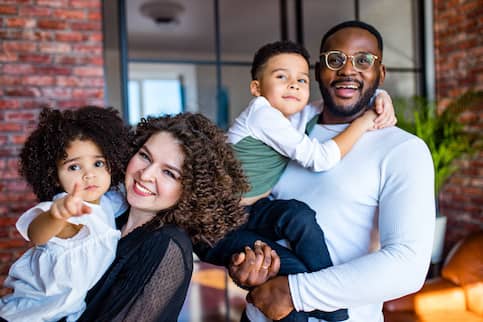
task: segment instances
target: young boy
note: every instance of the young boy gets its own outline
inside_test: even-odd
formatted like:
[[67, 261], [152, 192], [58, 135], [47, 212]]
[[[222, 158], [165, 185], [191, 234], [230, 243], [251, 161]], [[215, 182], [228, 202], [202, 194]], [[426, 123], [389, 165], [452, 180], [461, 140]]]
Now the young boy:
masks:
[[[249, 218], [246, 224], [221, 241], [201, 256], [203, 260], [220, 265], [226, 265], [230, 255], [240, 251], [247, 245], [253, 245], [255, 240], [260, 239], [275, 247], [281, 258], [280, 275], [299, 272], [316, 271], [332, 265], [323, 232], [315, 219], [315, 212], [303, 203], [295, 200], [271, 200], [267, 198], [273, 186], [277, 182], [289, 160], [295, 160], [302, 166], [317, 171], [325, 171], [335, 166], [365, 132], [374, 128], [374, 121], [378, 115], [373, 111], [368, 111], [356, 120], [342, 133], [327, 142], [321, 142], [310, 138], [292, 124], [289, 118], [303, 109], [309, 100], [309, 54], [303, 46], [287, 41], [280, 41], [262, 46], [256, 53], [252, 64], [250, 90], [254, 98], [249, 105], [237, 118], [228, 132], [228, 139], [241, 163], [252, 189], [245, 194], [242, 203], [249, 210]], [[308, 321], [308, 315], [330, 321], [340, 321], [348, 318], [347, 310], [342, 309], [334, 312], [313, 311], [308, 314], [301, 312], [293, 312], [282, 321]], [[298, 264], [281, 248], [272, 242], [281, 239], [287, 239], [293, 251], [303, 265]]]

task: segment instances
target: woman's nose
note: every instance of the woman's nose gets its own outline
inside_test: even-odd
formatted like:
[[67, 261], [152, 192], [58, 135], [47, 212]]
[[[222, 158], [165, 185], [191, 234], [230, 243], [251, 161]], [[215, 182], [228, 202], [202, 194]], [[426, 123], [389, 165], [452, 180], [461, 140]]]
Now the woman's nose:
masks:
[[153, 167], [150, 165], [140, 170], [140, 176], [141, 180], [150, 182], [154, 181], [153, 171], [154, 171]]

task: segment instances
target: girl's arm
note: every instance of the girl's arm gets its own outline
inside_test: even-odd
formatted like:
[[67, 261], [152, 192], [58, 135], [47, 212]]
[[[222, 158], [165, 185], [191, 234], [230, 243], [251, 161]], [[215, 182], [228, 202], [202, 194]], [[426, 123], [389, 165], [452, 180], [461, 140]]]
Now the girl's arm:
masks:
[[76, 184], [73, 193], [61, 198], [55, 200], [49, 210], [38, 215], [30, 224], [28, 228], [28, 237], [36, 245], [44, 244], [50, 240], [54, 236], [61, 238], [69, 238], [75, 235], [79, 231], [80, 227], [68, 222], [67, 219], [73, 216], [83, 215], [91, 212], [90, 207], [86, 206], [80, 196], [81, 191]]

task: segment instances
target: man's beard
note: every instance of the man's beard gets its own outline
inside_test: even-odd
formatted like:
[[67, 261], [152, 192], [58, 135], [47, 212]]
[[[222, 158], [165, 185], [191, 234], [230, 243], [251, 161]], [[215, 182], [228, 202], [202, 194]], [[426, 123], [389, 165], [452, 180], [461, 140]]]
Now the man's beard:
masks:
[[[372, 85], [360, 98], [354, 105], [347, 107], [340, 105], [336, 105], [329, 91], [329, 88], [324, 86], [322, 83], [319, 83], [319, 87], [324, 101], [324, 106], [329, 112], [335, 116], [342, 117], [347, 117], [357, 115], [363, 110], [367, 108], [370, 102], [373, 95], [378, 87], [380, 76], [378, 75], [376, 79]], [[348, 81], [346, 80], [355, 81], [352, 79], [345, 79], [342, 81]], [[359, 87], [363, 90], [363, 86]], [[328, 86], [334, 86], [333, 84]], [[362, 85], [361, 82], [358, 84]]]

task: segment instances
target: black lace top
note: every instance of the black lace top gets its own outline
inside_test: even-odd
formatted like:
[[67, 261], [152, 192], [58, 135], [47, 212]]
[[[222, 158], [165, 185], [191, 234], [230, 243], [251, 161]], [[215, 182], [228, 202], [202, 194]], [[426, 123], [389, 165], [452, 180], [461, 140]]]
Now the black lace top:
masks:
[[[116, 257], [113, 263], [96, 285], [88, 293], [86, 299], [87, 307], [79, 321], [162, 321], [171, 322], [176, 321], [185, 299], [193, 269], [192, 246], [189, 236], [181, 229], [173, 225], [168, 225], [156, 230], [149, 230], [143, 226], [137, 228], [121, 239], [118, 245]], [[127, 220], [127, 212], [116, 220], [118, 228], [122, 227]]]

